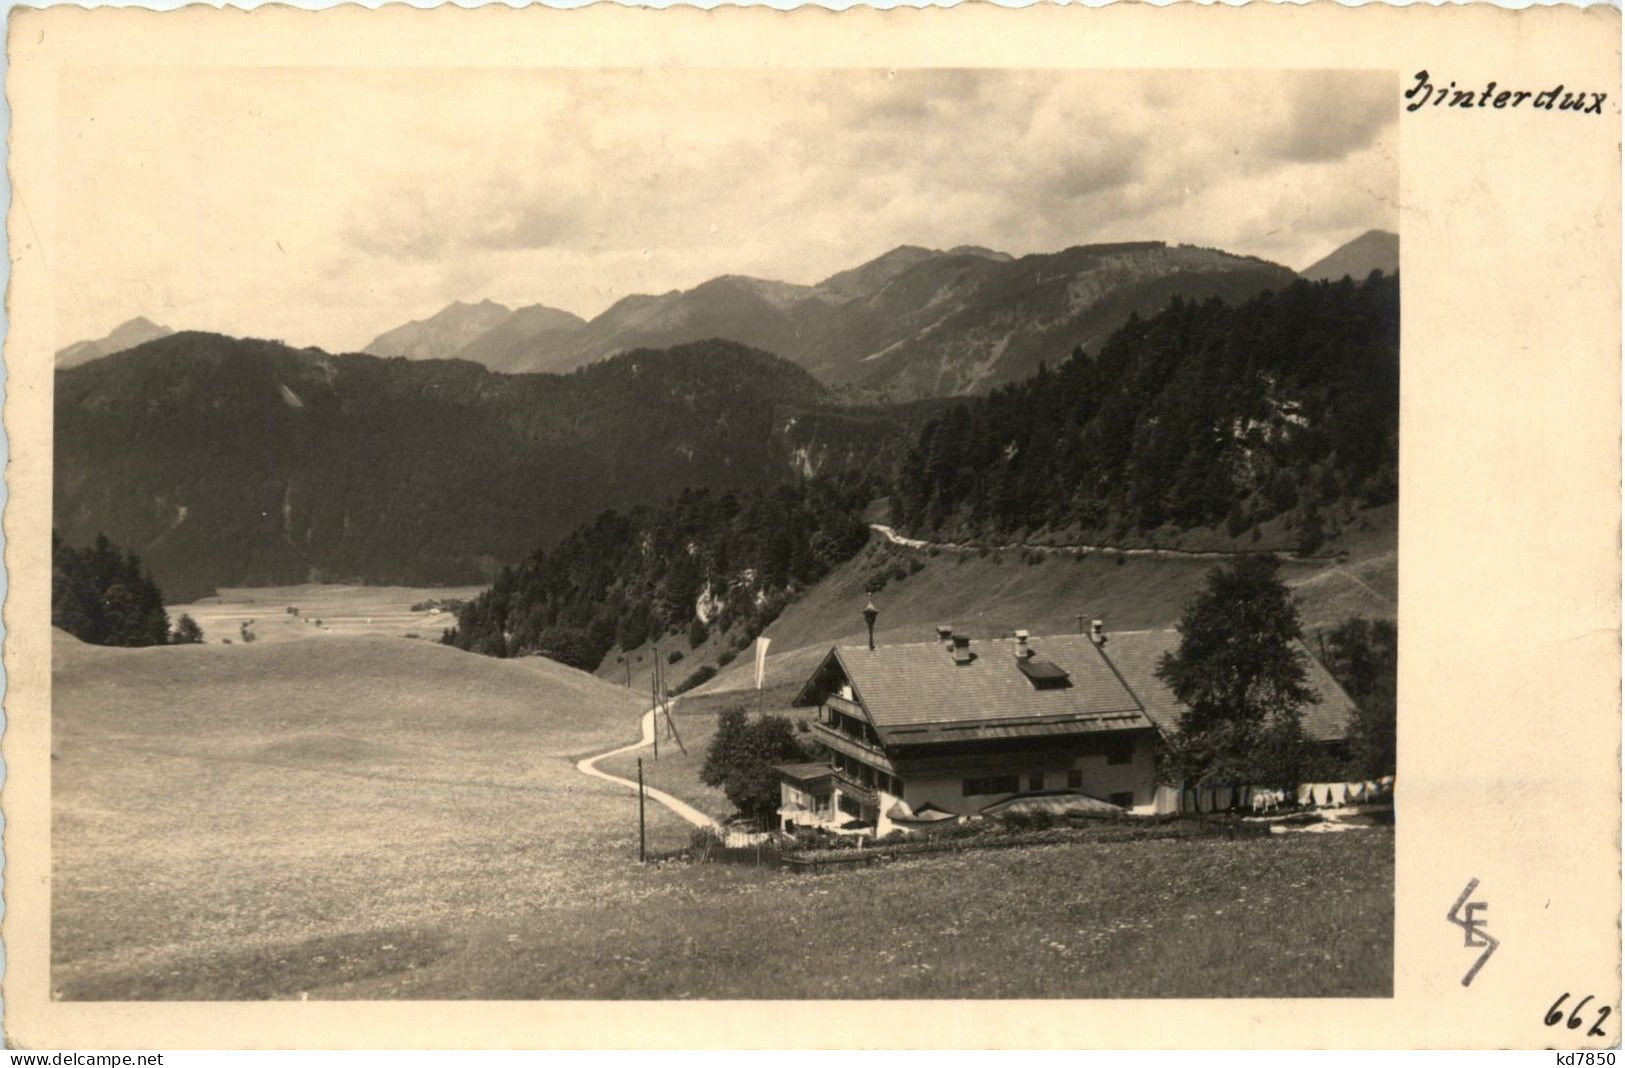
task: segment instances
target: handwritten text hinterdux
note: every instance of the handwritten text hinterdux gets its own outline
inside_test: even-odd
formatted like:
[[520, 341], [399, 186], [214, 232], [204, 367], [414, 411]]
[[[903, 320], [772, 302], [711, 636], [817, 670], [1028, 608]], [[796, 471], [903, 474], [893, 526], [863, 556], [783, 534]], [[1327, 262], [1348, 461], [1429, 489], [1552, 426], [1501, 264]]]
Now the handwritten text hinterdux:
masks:
[[1518, 89], [1498, 89], [1498, 82], [1490, 81], [1481, 89], [1458, 89], [1455, 80], [1445, 86], [1434, 86], [1426, 69], [1415, 74], [1416, 83], [1403, 94], [1410, 102], [1406, 107], [1407, 112], [1414, 112], [1426, 106], [1458, 108], [1518, 108], [1527, 104], [1529, 108], [1547, 111], [1552, 110], [1601, 115], [1606, 92], [1570, 91], [1562, 82], [1551, 88], [1538, 90]]

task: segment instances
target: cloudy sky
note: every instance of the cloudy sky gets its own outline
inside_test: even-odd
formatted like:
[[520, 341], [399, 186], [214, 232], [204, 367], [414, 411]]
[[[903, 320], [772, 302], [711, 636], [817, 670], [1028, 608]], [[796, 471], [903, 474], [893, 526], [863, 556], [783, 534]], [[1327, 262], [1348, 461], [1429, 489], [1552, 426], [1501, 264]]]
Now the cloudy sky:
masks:
[[973, 243], [1020, 254], [1103, 240], [1158, 239], [1220, 247], [1301, 268], [1368, 228], [1397, 228], [1397, 91], [1391, 74], [1302, 72], [508, 70], [394, 69], [80, 70], [62, 84], [54, 256], [59, 344], [99, 335], [138, 314], [172, 325], [354, 350], [383, 330], [461, 299], [550, 304], [590, 317], [628, 293], [669, 291], [729, 272], [809, 283], [905, 243], [941, 247]]

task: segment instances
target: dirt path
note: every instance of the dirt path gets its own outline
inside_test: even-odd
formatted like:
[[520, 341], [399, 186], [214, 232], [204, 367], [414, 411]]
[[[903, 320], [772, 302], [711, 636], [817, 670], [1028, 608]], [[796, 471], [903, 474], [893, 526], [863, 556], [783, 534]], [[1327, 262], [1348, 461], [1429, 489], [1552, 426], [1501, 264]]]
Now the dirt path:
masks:
[[[638, 741], [582, 759], [576, 763], [577, 770], [583, 774], [620, 785], [634, 792], [639, 788], [637, 782], [607, 773], [597, 767], [598, 761], [614, 756], [635, 751], [653, 745], [655, 725], [655, 710], [651, 709], [640, 719], [641, 736]], [[721, 830], [720, 825], [711, 817], [663, 791], [645, 785], [644, 790], [646, 796], [662, 805], [693, 826]]]
[[1307, 556], [1279, 550], [1255, 551], [1199, 550], [1123, 547], [1100, 544], [1079, 544], [1049, 545], [1019, 542], [986, 546], [952, 542], [935, 542], [903, 536], [886, 524], [870, 524], [870, 528], [893, 544], [914, 549], [935, 548], [948, 551], [975, 551], [985, 548], [991, 551], [1020, 551], [1033, 550], [1042, 553], [1107, 552], [1128, 556], [1199, 559], [1224, 559], [1266, 555], [1288, 562], [1311, 562], [1331, 560], [1336, 556]]
[[1396, 606], [1393, 598], [1379, 591], [1360, 578], [1351, 571], [1342, 567], [1331, 568], [1333, 573], [1340, 575], [1356, 585], [1374, 597], [1391, 606]]

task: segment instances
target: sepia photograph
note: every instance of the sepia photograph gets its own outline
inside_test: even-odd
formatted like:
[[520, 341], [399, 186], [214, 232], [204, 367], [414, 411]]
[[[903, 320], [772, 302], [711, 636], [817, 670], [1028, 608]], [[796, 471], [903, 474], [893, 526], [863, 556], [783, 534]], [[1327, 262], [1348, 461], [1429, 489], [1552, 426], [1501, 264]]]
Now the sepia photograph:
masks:
[[54, 1000], [1391, 998], [1394, 987], [1400, 397], [1399, 71], [252, 67], [89, 66], [64, 71], [57, 95], [50, 589], [50, 995]]

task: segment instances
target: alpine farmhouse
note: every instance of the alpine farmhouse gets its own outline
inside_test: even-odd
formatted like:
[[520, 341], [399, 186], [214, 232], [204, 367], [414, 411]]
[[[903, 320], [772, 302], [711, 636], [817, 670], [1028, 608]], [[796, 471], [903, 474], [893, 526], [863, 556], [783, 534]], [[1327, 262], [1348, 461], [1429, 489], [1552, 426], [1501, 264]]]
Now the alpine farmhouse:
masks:
[[[781, 765], [781, 830], [807, 828], [884, 835], [895, 829], [923, 832], [977, 814], [996, 814], [1012, 804], [1038, 803], [1064, 810], [1107, 804], [1138, 814], [1180, 810], [1183, 791], [1156, 783], [1155, 752], [1159, 732], [1176, 732], [1184, 708], [1155, 672], [1164, 654], [1176, 651], [1181, 637], [1175, 629], [1107, 633], [1097, 620], [1090, 634], [1035, 637], [1018, 630], [1013, 639], [973, 641], [943, 625], [934, 641], [876, 646], [873, 639], [874, 609], [869, 607], [869, 645], [834, 647], [795, 696], [795, 706], [819, 708], [812, 736], [830, 751], [831, 762]], [[1302, 711], [1304, 732], [1313, 741], [1333, 748], [1346, 742], [1354, 704], [1321, 663], [1299, 643], [1308, 683], [1321, 699]]]

